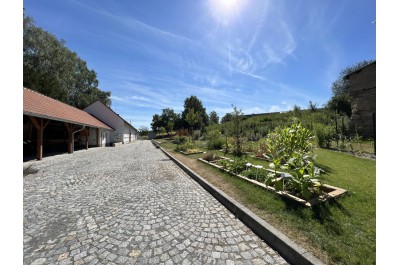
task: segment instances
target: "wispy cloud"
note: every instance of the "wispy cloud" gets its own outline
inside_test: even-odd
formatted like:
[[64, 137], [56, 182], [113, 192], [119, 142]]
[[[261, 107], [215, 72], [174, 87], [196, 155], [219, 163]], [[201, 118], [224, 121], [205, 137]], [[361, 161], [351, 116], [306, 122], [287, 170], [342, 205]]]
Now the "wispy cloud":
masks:
[[107, 17], [124, 25], [133, 29], [139, 30], [151, 33], [155, 35], [162, 36], [178, 40], [189, 42], [193, 44], [197, 43], [188, 38], [172, 32], [161, 29], [143, 22], [137, 19], [133, 18], [129, 16], [122, 15], [118, 15], [98, 6], [94, 5], [88, 5], [83, 3], [80, 1], [71, 0], [76, 4], [86, 9], [99, 14], [103, 16]]
[[259, 36], [260, 32], [264, 26], [268, 13], [269, 13], [270, 1], [265, 1], [263, 7], [260, 17], [258, 18], [258, 22], [256, 26], [256, 29], [253, 34], [247, 49], [248, 54], [253, 48], [254, 46], [258, 41]]

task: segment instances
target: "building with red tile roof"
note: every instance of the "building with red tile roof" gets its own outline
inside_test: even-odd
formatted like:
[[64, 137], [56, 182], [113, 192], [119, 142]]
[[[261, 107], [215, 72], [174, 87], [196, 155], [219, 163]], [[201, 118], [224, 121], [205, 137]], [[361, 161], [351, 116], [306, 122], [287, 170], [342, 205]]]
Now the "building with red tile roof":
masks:
[[83, 110], [97, 118], [108, 124], [114, 128], [114, 130], [108, 134], [108, 141], [112, 144], [116, 144], [120, 143], [123, 144], [132, 142], [138, 139], [138, 130], [109, 107], [97, 99], [96, 101], [91, 104]]
[[95, 128], [101, 128], [110, 130], [114, 130], [113, 129], [88, 113], [84, 111], [71, 106], [59, 101], [46, 96], [30, 89], [24, 87], [23, 96], [23, 114], [26, 115], [53, 120], [64, 122], [71, 123], [78, 125], [83, 125]]
[[[113, 128], [86, 112], [71, 106], [24, 87], [23, 92], [24, 135], [24, 143], [32, 142], [37, 144], [37, 159], [41, 161], [43, 154], [43, 144], [57, 143], [67, 143], [68, 147], [68, 153], [72, 153], [74, 149], [74, 144], [80, 137], [84, 139], [87, 150], [90, 142], [92, 146], [103, 146], [107, 144], [104, 137], [100, 138], [100, 134], [103, 136], [114, 130]], [[36, 134], [36, 140], [32, 140], [32, 134]], [[33, 127], [37, 130], [33, 133]]]

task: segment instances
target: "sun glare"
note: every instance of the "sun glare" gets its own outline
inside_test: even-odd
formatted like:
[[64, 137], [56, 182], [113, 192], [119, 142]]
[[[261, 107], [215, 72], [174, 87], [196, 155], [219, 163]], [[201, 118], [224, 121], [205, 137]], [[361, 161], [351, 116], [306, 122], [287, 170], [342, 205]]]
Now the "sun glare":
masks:
[[209, 0], [209, 4], [210, 10], [213, 15], [218, 21], [223, 23], [224, 24], [228, 24], [233, 20], [239, 15], [240, 11], [243, 7], [245, 0]]

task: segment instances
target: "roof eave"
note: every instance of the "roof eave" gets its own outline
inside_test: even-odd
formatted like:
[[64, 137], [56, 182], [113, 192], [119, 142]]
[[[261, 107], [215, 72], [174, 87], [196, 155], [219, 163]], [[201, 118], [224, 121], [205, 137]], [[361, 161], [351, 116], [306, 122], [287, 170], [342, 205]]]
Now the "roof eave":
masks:
[[116, 130], [110, 127], [109, 128], [92, 125], [74, 121], [58, 118], [50, 116], [43, 114], [39, 114], [31, 112], [25, 111], [23, 111], [23, 114], [26, 115], [33, 116], [35, 117], [48, 119], [57, 121], [71, 123], [83, 126], [93, 127], [94, 128], [99, 128], [113, 131]]

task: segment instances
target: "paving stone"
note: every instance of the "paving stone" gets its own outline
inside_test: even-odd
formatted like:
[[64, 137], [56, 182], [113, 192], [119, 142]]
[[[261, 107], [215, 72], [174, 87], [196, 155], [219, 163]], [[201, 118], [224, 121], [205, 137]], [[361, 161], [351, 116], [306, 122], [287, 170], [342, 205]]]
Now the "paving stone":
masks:
[[266, 244], [159, 150], [154, 147], [150, 141], [137, 141], [131, 144], [77, 151], [73, 153], [46, 157], [39, 161], [24, 162], [24, 167], [30, 165], [39, 171], [23, 178], [24, 244], [23, 255], [28, 264], [81, 264], [202, 264], [288, 264], [285, 260]]
[[38, 259], [36, 259], [33, 263], [32, 261], [31, 265], [41, 265], [45, 263], [46, 262], [46, 258], [40, 258]]

